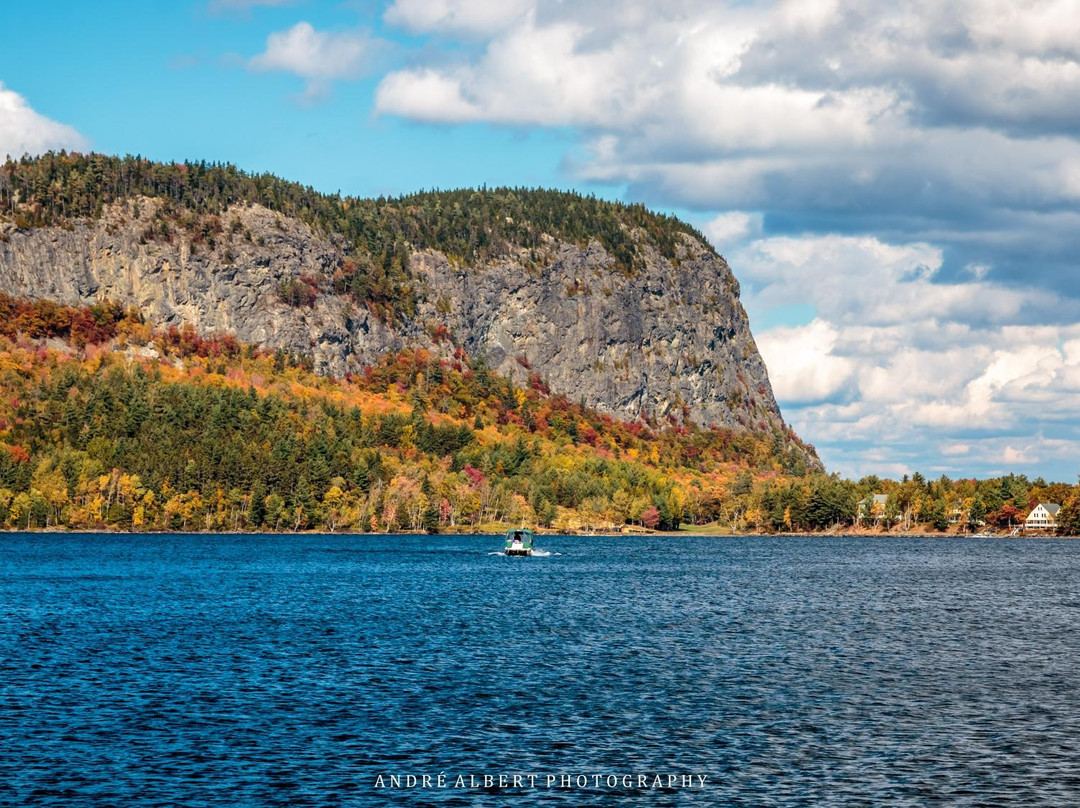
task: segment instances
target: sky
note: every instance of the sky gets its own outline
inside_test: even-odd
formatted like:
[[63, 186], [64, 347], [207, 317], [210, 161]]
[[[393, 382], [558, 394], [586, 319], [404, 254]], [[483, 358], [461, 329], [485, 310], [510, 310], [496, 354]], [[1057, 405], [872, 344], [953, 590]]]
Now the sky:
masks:
[[364, 196], [463, 186], [520, 185], [573, 189], [675, 213], [700, 228], [732, 267], [784, 416], [802, 438], [816, 445], [828, 469], [849, 476], [986, 476], [1009, 472], [1073, 483], [1080, 471], [1080, 49], [1080, 0], [626, 0], [351, 0], [197, 0], [193, 2], [43, 2], [11, 8], [0, 31], [0, 155], [64, 148], [174, 160], [222, 160], [334, 191]]

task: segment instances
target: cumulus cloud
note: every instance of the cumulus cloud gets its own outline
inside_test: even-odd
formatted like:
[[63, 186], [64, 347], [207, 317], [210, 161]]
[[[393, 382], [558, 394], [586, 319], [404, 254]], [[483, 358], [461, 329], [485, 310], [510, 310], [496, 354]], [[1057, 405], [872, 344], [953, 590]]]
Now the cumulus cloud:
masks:
[[377, 58], [386, 48], [386, 43], [373, 37], [366, 31], [333, 32], [317, 31], [310, 23], [300, 22], [286, 30], [272, 33], [268, 36], [265, 50], [248, 61], [249, 68], [258, 71], [280, 71], [290, 73], [307, 80], [304, 98], [310, 101], [318, 100], [326, 95], [333, 80], [359, 78], [372, 69]]
[[21, 94], [5, 87], [0, 81], [0, 158], [7, 154], [16, 158], [28, 153], [36, 154], [51, 150], [65, 149], [84, 150], [89, 147], [87, 139], [72, 127], [52, 120], [36, 112]]
[[889, 325], [909, 322], [913, 319], [933, 319], [954, 324], [977, 324], [1056, 320], [1060, 318], [1058, 295], [1035, 287], [1019, 290], [986, 281], [947, 282], [939, 277], [945, 259], [942, 248], [921, 241], [897, 246], [870, 236], [844, 236], [832, 234], [823, 236], [773, 237], [756, 241], [729, 256], [740, 277], [754, 289], [758, 304], [765, 308], [794, 303], [809, 303], [831, 321], [846, 325]]
[[777, 328], [764, 333], [758, 338], [758, 346], [768, 367], [775, 394], [786, 403], [800, 404], [826, 401], [838, 397], [852, 380], [856, 369], [855, 361], [836, 350], [840, 332], [830, 324], [818, 318], [806, 326], [790, 328]]
[[899, 4], [883, 0], [857, 3], [841, 2], [809, 22], [789, 13], [774, 14], [762, 27], [754, 41], [740, 57], [740, 79], [747, 82], [780, 79], [800, 87], [831, 91], [891, 83], [902, 88], [916, 118], [936, 124], [971, 124], [1023, 131], [1074, 133], [1080, 113], [1071, 102], [1080, 88], [1077, 6], [1072, 0], [1006, 3], [995, 0], [960, 0], [946, 5], [928, 0], [912, 0]]
[[[586, 30], [574, 22], [559, 22], [540, 27], [528, 22], [515, 26], [491, 41], [480, 64], [460, 65], [455, 68], [420, 67], [394, 72], [383, 80], [376, 98], [377, 111], [438, 121], [440, 114], [419, 113], [410, 101], [421, 91], [431, 100], [434, 109], [446, 110], [441, 119], [447, 122], [478, 119], [513, 125], [591, 125], [600, 118], [631, 120], [633, 113], [626, 106], [639, 103], [630, 87], [625, 85], [631, 78], [621, 71], [626, 62], [604, 50], [584, 50], [579, 46]], [[636, 42], [620, 43], [620, 55], [625, 58]], [[462, 115], [461, 99], [467, 99], [469, 114]]]
[[394, 96], [396, 111], [413, 120], [430, 123], [463, 123], [480, 119], [483, 115], [465, 96], [461, 84], [453, 78], [432, 70], [422, 70], [404, 74], [393, 74], [384, 79], [380, 87], [380, 93], [390, 93]]
[[704, 225], [703, 229], [705, 234], [716, 248], [722, 251], [730, 245], [736, 245], [750, 237], [760, 235], [762, 228], [762, 218], [760, 214], [741, 211], [731, 211], [718, 215]]
[[728, 255], [743, 277], [744, 302], [752, 320], [797, 301], [810, 303], [818, 315], [810, 324], [759, 331], [757, 340], [778, 397], [795, 429], [816, 442], [829, 467], [849, 474], [882, 473], [901, 457], [907, 472], [920, 469], [954, 474], [995, 473], [1019, 466], [1042, 466], [1065, 479], [1073, 477], [1069, 465], [1080, 450], [1080, 427], [1076, 424], [1074, 403], [1080, 390], [1080, 325], [1075, 318], [1054, 317], [1061, 300], [1041, 289], [1016, 290], [979, 276], [958, 283], [939, 280], [942, 250], [926, 243], [893, 245], [868, 236], [761, 237]]

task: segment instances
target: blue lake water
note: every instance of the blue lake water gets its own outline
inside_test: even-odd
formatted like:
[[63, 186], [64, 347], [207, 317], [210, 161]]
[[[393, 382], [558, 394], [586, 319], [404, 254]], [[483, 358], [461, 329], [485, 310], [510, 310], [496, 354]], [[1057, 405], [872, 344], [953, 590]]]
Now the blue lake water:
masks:
[[0, 535], [0, 805], [108, 806], [487, 805], [1080, 805], [1080, 542], [988, 540], [539, 537], [549, 558], [513, 559], [495, 555], [500, 539], [477, 537]]

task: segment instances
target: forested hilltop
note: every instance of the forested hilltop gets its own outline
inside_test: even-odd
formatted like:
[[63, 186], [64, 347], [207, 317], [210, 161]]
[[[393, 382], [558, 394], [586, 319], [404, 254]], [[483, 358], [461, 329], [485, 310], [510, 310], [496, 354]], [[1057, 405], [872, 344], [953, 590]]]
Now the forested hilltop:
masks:
[[418, 351], [392, 355], [342, 380], [316, 375], [304, 356], [242, 344], [230, 335], [199, 336], [191, 327], [156, 328], [136, 311], [109, 302], [78, 308], [0, 296], [0, 525], [15, 529], [424, 531], [491, 530], [525, 523], [563, 531], [612, 531], [628, 525], [639, 529], [772, 532], [861, 530], [966, 533], [1012, 529], [1037, 501], [1063, 502], [1062, 531], [1079, 532], [1078, 487], [1010, 476], [989, 480], [845, 480], [813, 470], [791, 434], [695, 427], [671, 419], [623, 422], [551, 393], [536, 373], [520, 388], [459, 350], [449, 359]]
[[[644, 267], [646, 248], [651, 247], [670, 260], [677, 260], [676, 244], [681, 233], [707, 244], [701, 233], [677, 218], [649, 211], [642, 204], [627, 205], [569, 192], [522, 188], [493, 188], [419, 192], [398, 197], [358, 198], [329, 195], [270, 174], [249, 174], [232, 165], [201, 162], [157, 163], [138, 157], [49, 153], [39, 157], [7, 161], [0, 170], [0, 208], [10, 212], [20, 227], [65, 226], [80, 218], [100, 218], [109, 203], [143, 196], [166, 201], [148, 224], [145, 238], [167, 240], [182, 229], [212, 245], [222, 234], [223, 222], [212, 220], [237, 205], [258, 205], [308, 224], [320, 232], [344, 239], [350, 254], [363, 260], [342, 266], [333, 278], [333, 289], [363, 304], [374, 303], [391, 316], [415, 313], [415, 287], [407, 273], [410, 251], [432, 249], [469, 265], [506, 257], [512, 249], [543, 250], [545, 236], [580, 245], [597, 240], [614, 259], [619, 272], [632, 273]], [[644, 240], [632, 237], [634, 229], [648, 235]]]
[[552, 390], [622, 420], [671, 417], [741, 431], [786, 430], [729, 266], [695, 229], [675, 218], [579, 194], [539, 189], [507, 188], [432, 191], [391, 198], [366, 199], [329, 195], [265, 174], [248, 174], [232, 166], [196, 162], [160, 164], [139, 158], [57, 153], [0, 165], [0, 292], [84, 307], [107, 299], [135, 307], [160, 327], [191, 325], [201, 335], [230, 332], [243, 342], [310, 355], [317, 372], [341, 377], [377, 362], [386, 354], [421, 349], [446, 359], [460, 348], [521, 387], [538, 371]]

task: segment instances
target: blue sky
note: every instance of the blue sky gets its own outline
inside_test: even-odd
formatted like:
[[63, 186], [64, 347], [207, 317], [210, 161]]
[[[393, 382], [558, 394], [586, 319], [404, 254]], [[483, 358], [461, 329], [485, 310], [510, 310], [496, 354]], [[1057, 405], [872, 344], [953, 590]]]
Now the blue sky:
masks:
[[961, 0], [948, 4], [926, 0], [845, 0], [612, 2], [541, 0], [358, 0], [203, 0], [165, 4], [125, 2], [22, 4], [0, 27], [0, 153], [64, 147], [169, 159], [223, 160], [352, 195], [394, 194], [424, 188], [506, 184], [571, 188], [676, 212], [701, 228], [728, 259], [743, 286], [743, 297], [785, 416], [833, 469], [846, 473], [985, 475], [1008, 470], [1072, 481], [1080, 468], [1080, 423], [1073, 405], [1080, 386], [1080, 13], [1076, 0]]
[[[92, 3], [30, 3], [0, 30], [0, 81], [23, 96], [41, 114], [74, 126], [96, 150], [117, 154], [132, 153], [162, 160], [193, 158], [230, 161], [250, 170], [266, 170], [327, 190], [366, 195], [410, 191], [422, 187], [511, 183], [574, 186], [558, 169], [573, 136], [560, 130], [497, 129], [481, 124], [463, 127], [434, 127], [374, 113], [373, 100], [379, 76], [363, 71], [356, 80], [335, 81], [326, 100], [308, 105], [299, 100], [307, 81], [286, 71], [254, 71], [244, 65], [265, 48], [268, 35], [306, 20], [318, 29], [347, 33], [362, 27], [380, 27], [378, 15], [334, 3], [273, 7], [211, 6], [206, 3], [151, 4], [131, 2]], [[402, 51], [419, 46], [413, 36], [390, 30], [387, 37]], [[402, 58], [391, 51], [383, 57], [390, 66]]]

